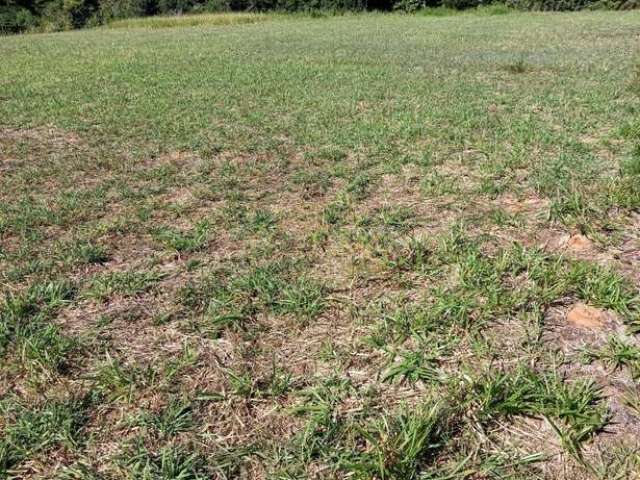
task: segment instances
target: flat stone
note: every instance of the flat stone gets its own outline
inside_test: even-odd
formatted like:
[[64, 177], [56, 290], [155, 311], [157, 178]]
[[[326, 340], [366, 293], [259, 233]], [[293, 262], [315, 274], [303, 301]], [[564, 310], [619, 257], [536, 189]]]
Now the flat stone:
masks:
[[573, 325], [583, 328], [599, 329], [604, 327], [608, 321], [606, 312], [604, 310], [583, 304], [575, 304], [569, 311], [566, 318], [567, 322]]

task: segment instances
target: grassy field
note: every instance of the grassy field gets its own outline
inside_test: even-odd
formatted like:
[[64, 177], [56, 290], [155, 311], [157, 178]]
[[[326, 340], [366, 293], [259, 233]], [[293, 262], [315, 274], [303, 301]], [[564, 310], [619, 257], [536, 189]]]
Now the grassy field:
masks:
[[[370, 14], [312, 19], [269, 16], [258, 23], [167, 28], [104, 29], [0, 38], [0, 478], [119, 479], [536, 479], [634, 479], [640, 471], [640, 195], [640, 12], [571, 14], [468, 15], [436, 17]], [[154, 27], [153, 20], [129, 25]]]

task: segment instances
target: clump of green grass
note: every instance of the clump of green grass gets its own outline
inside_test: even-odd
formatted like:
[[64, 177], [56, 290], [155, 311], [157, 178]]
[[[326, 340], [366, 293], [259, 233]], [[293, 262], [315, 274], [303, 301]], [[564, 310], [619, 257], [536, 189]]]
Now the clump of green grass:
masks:
[[399, 379], [410, 384], [416, 384], [418, 381], [428, 383], [439, 381], [441, 374], [438, 369], [438, 357], [433, 355], [427, 355], [423, 352], [410, 352], [403, 352], [399, 354], [399, 360], [394, 362], [387, 371], [383, 377], [383, 381], [393, 382]]
[[174, 399], [164, 408], [159, 413], [146, 412], [138, 419], [137, 423], [142, 426], [150, 427], [157, 431], [161, 436], [168, 437], [175, 436], [176, 434], [190, 430], [194, 425], [191, 405], [183, 401]]
[[224, 210], [224, 216], [229, 225], [238, 226], [241, 233], [255, 233], [269, 231], [274, 229], [278, 222], [277, 216], [268, 209], [264, 208], [259, 208], [252, 211], [239, 201], [229, 201]]
[[[29, 347], [26, 351], [36, 353], [40, 350], [41, 355], [47, 355], [46, 345], [50, 343], [53, 347], [65, 349], [57, 341], [63, 339], [57, 336], [57, 329], [51, 326], [48, 322], [55, 311], [68, 304], [75, 294], [75, 288], [67, 281], [54, 281], [53, 282], [37, 283], [31, 286], [27, 291], [17, 294], [8, 293], [0, 307], [0, 354], [4, 353], [10, 344], [26, 342], [24, 346], [39, 345], [36, 349]], [[61, 352], [53, 356], [59, 360]]]
[[21, 282], [30, 277], [36, 277], [40, 275], [44, 275], [52, 271], [55, 265], [54, 261], [51, 259], [44, 259], [37, 258], [33, 259], [27, 259], [22, 263], [18, 263], [12, 268], [3, 273], [8, 280], [14, 282]]
[[333, 184], [331, 177], [327, 176], [325, 172], [317, 171], [319, 172], [312, 172], [300, 169], [293, 174], [291, 179], [293, 184], [301, 186], [304, 190], [306, 198], [311, 198], [325, 194]]
[[586, 347], [581, 351], [581, 357], [585, 362], [590, 363], [596, 360], [603, 362], [605, 365], [614, 370], [624, 366], [628, 367], [634, 379], [640, 377], [640, 347], [637, 346], [617, 337], [611, 336], [604, 347], [597, 349]]
[[256, 23], [265, 21], [269, 19], [268, 15], [259, 13], [239, 12], [232, 13], [192, 14], [187, 15], [159, 16], [121, 19], [110, 22], [107, 26], [109, 28], [120, 28], [124, 29], [141, 28], [147, 28], [151, 29], [202, 26], [219, 26], [236, 25]]
[[[573, 261], [538, 250], [527, 250], [518, 246], [488, 254], [483, 251], [481, 239], [470, 237], [455, 229], [437, 242], [421, 243], [399, 251], [393, 245], [383, 254], [389, 268], [403, 267], [404, 271], [416, 271], [434, 278], [455, 274], [456, 282], [450, 282], [446, 288], [438, 287], [429, 291], [424, 301], [414, 307], [409, 322], [384, 319], [388, 326], [403, 326], [397, 333], [408, 336], [433, 332], [442, 334], [453, 331], [479, 332], [496, 316], [510, 316], [533, 313], [563, 297], [569, 296], [619, 313], [632, 330], [638, 328], [640, 304], [632, 286], [615, 271], [583, 261]], [[515, 282], [516, 278], [526, 272], [527, 282]]]
[[345, 221], [345, 217], [349, 209], [348, 203], [344, 198], [339, 198], [334, 201], [330, 203], [324, 208], [323, 215], [323, 219], [326, 224], [334, 226], [338, 226]]
[[417, 479], [423, 473], [430, 461], [442, 447], [451, 433], [448, 409], [439, 403], [426, 403], [413, 408], [405, 408], [372, 421], [360, 431], [362, 438], [370, 447], [365, 450], [355, 451], [352, 458], [348, 458], [343, 461], [343, 470], [360, 478], [380, 478]]
[[95, 243], [87, 240], [78, 240], [71, 245], [71, 247], [65, 250], [64, 254], [68, 261], [74, 264], [93, 264], [106, 262], [109, 258], [108, 252], [104, 246]]
[[83, 440], [82, 430], [88, 418], [89, 399], [73, 399], [66, 401], [47, 400], [36, 408], [29, 408], [8, 398], [0, 403], [0, 413], [3, 418], [3, 424], [0, 428], [0, 474], [9, 475], [11, 469], [34, 454], [48, 451], [49, 449], [61, 446], [73, 451]]
[[[366, 478], [419, 478], [427, 472], [439, 471], [438, 459], [460, 432], [468, 428], [490, 430], [495, 424], [522, 415], [547, 419], [569, 452], [582, 462], [582, 445], [605, 426], [609, 417], [598, 387], [590, 381], [567, 382], [554, 372], [536, 372], [522, 365], [511, 371], [501, 371], [484, 374], [471, 378], [467, 376], [447, 382], [445, 390], [439, 390], [439, 401], [425, 402], [409, 409], [402, 407], [378, 415], [374, 408], [364, 408], [353, 414], [343, 413], [339, 406], [354, 392], [350, 382], [334, 379], [305, 390], [301, 403], [294, 412], [307, 417], [307, 423], [303, 431], [293, 440], [292, 447], [304, 462], [317, 461], [329, 463], [336, 473]], [[480, 472], [491, 464], [488, 458], [475, 466], [467, 464], [467, 472]], [[545, 457], [536, 454], [525, 463], [540, 461]], [[368, 392], [373, 400], [377, 394], [375, 390]], [[366, 405], [367, 396], [360, 399]]]
[[409, 207], [384, 206], [378, 209], [375, 216], [375, 221], [385, 227], [396, 230], [407, 231], [411, 230], [416, 224], [416, 216], [414, 211]]
[[249, 372], [245, 371], [241, 372], [235, 372], [230, 369], [226, 369], [225, 373], [232, 392], [239, 397], [249, 398], [254, 395], [255, 383], [254, 379]]
[[59, 473], [59, 480], [102, 480], [102, 476], [95, 467], [84, 462], [79, 462], [72, 465], [62, 467]]
[[503, 69], [510, 73], [515, 74], [522, 74], [528, 72], [533, 68], [527, 62], [524, 58], [520, 58], [512, 62], [503, 65]]
[[207, 463], [200, 453], [190, 450], [184, 446], [168, 444], [160, 448], [157, 452], [151, 451], [141, 443], [137, 443], [124, 455], [121, 462], [128, 474], [132, 478], [155, 478], [189, 480], [204, 480], [208, 478]]
[[3, 232], [15, 232], [21, 234], [31, 239], [36, 232], [34, 227], [61, 224], [62, 220], [55, 208], [45, 202], [30, 198], [21, 198], [19, 202], [8, 204], [0, 205], [0, 211], [3, 215], [3, 220], [0, 224]]
[[455, 178], [437, 173], [436, 171], [425, 176], [421, 183], [421, 188], [424, 195], [430, 197], [434, 197], [454, 194], [461, 191], [461, 187]]
[[259, 209], [247, 216], [243, 222], [246, 229], [253, 232], [266, 231], [273, 229], [277, 223], [277, 217], [270, 211], [266, 209]]
[[636, 145], [628, 159], [622, 162], [621, 168], [621, 172], [622, 176], [627, 176], [631, 177], [636, 176], [640, 176], [640, 144]]
[[482, 423], [500, 416], [527, 415], [538, 416], [547, 419], [569, 452], [581, 460], [581, 445], [595, 434], [603, 429], [609, 419], [607, 407], [602, 401], [601, 389], [591, 380], [579, 380], [568, 384], [554, 372], [542, 375], [525, 368], [521, 368], [512, 372], [502, 372], [481, 378], [473, 385], [471, 401], [476, 405], [474, 416]]
[[153, 233], [155, 239], [169, 248], [180, 253], [189, 253], [204, 249], [208, 244], [210, 240], [210, 233], [212, 228], [209, 222], [202, 221], [197, 223], [193, 229], [189, 231], [183, 231], [168, 227], [157, 228]]
[[302, 277], [286, 285], [282, 291], [280, 298], [276, 302], [277, 310], [295, 315], [301, 319], [311, 319], [316, 317], [322, 313], [327, 307], [327, 303], [325, 290], [323, 286], [317, 282], [307, 278]]
[[297, 269], [289, 262], [276, 262], [253, 267], [247, 271], [228, 278], [211, 277], [202, 279], [198, 282], [189, 284], [182, 288], [179, 293], [179, 300], [182, 305], [203, 313], [212, 330], [216, 334], [225, 329], [243, 331], [253, 322], [260, 313], [267, 312], [292, 315], [303, 324], [321, 314], [328, 306], [325, 288], [320, 282], [304, 277], [295, 278]]
[[413, 237], [404, 242], [398, 241], [388, 248], [384, 249], [383, 256], [388, 266], [393, 269], [403, 271], [426, 272], [432, 264], [431, 256], [434, 250], [432, 245], [423, 239], [418, 239]]
[[108, 400], [115, 402], [121, 401], [130, 402], [136, 394], [136, 390], [148, 384], [153, 378], [155, 374], [151, 367], [143, 368], [133, 365], [125, 365], [117, 359], [109, 358], [97, 365], [89, 376], [93, 383], [94, 390]]
[[93, 278], [84, 292], [85, 297], [103, 301], [112, 295], [117, 294], [125, 296], [132, 296], [141, 293], [150, 289], [165, 276], [161, 273], [149, 271], [124, 271], [120, 272], [113, 272], [99, 275]]
[[371, 175], [365, 172], [357, 175], [350, 182], [347, 186], [346, 191], [350, 194], [357, 200], [363, 200], [369, 195], [373, 181]]

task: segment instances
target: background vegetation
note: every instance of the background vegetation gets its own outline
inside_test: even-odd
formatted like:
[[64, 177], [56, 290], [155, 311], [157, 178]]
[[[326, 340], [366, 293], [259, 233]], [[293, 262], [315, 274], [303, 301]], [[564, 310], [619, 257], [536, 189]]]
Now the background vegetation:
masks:
[[[99, 25], [117, 19], [158, 15], [172, 15], [188, 13], [244, 11], [256, 12], [277, 10], [290, 12], [313, 11], [343, 12], [348, 11], [381, 10], [397, 10], [412, 12], [425, 8], [442, 7], [449, 9], [463, 10], [493, 3], [493, 0], [0, 0], [0, 33], [15, 33], [29, 30], [56, 31]], [[510, 7], [523, 10], [556, 11], [591, 9], [632, 9], [640, 5], [640, 0], [506, 0], [505, 4]]]

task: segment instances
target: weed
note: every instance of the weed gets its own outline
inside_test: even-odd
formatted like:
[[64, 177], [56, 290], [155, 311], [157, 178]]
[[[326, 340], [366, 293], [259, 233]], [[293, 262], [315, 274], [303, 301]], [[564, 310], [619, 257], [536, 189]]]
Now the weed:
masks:
[[104, 263], [109, 259], [109, 255], [104, 247], [89, 241], [84, 241], [80, 240], [72, 244], [70, 249], [67, 252], [68, 257], [71, 262], [77, 264], [89, 264]]
[[407, 242], [401, 243], [397, 243], [387, 252], [385, 252], [385, 259], [390, 268], [396, 269], [402, 271], [413, 271], [424, 272], [428, 270], [431, 265], [432, 255], [433, 251], [432, 246], [422, 239], [410, 238]]
[[323, 218], [325, 222], [330, 225], [338, 225], [344, 222], [344, 217], [348, 209], [347, 204], [343, 201], [339, 200], [334, 202], [333, 202], [326, 206], [323, 212]]
[[326, 301], [323, 287], [314, 281], [300, 277], [296, 282], [286, 286], [282, 291], [281, 296], [277, 301], [278, 310], [286, 313], [290, 313], [305, 319], [314, 318], [321, 314], [326, 309]]
[[622, 163], [621, 168], [621, 172], [622, 176], [640, 176], [640, 145], [636, 145], [631, 155], [627, 160]]
[[103, 480], [103, 476], [98, 473], [96, 469], [91, 466], [84, 463], [80, 463], [62, 468], [59, 476], [60, 480]]
[[72, 399], [68, 401], [47, 401], [36, 408], [27, 408], [19, 403], [6, 401], [0, 403], [0, 411], [5, 419], [2, 438], [0, 442], [0, 473], [7, 474], [11, 468], [37, 452], [43, 452], [56, 446], [63, 446], [71, 450], [77, 447], [82, 438], [82, 430], [87, 420], [88, 399]]
[[395, 363], [388, 369], [383, 378], [383, 381], [393, 381], [399, 378], [411, 384], [414, 384], [419, 381], [429, 383], [438, 381], [441, 375], [437, 369], [438, 363], [438, 358], [433, 356], [428, 356], [421, 352], [405, 352], [400, 354], [400, 361]]
[[282, 368], [280, 368], [274, 363], [270, 374], [266, 380], [261, 383], [258, 387], [263, 394], [276, 397], [283, 395], [290, 390], [294, 382], [293, 375], [289, 372]]
[[454, 194], [460, 192], [460, 187], [455, 179], [435, 172], [425, 176], [421, 183], [421, 188], [424, 195], [430, 197], [434, 197]]
[[412, 209], [405, 207], [382, 207], [377, 212], [377, 217], [381, 225], [394, 229], [405, 231], [411, 230], [415, 225], [415, 214]]
[[186, 253], [198, 251], [206, 247], [210, 240], [211, 225], [206, 221], [201, 221], [196, 225], [192, 231], [183, 232], [172, 228], [167, 227], [159, 228], [153, 232], [154, 238], [161, 243], [171, 249], [181, 253]]
[[[24, 342], [25, 352], [28, 356], [30, 351], [33, 355], [51, 355], [56, 359], [45, 363], [55, 366], [59, 365], [61, 358], [67, 349], [58, 342], [64, 342], [61, 337], [57, 336], [57, 329], [49, 325], [47, 321], [55, 311], [69, 303], [75, 292], [74, 287], [66, 281], [57, 282], [37, 283], [33, 285], [25, 292], [21, 294], [7, 294], [0, 309], [0, 354], [13, 342]], [[49, 351], [45, 349], [49, 344], [54, 348]], [[38, 345], [35, 351], [30, 347]]]
[[153, 428], [160, 434], [165, 437], [170, 437], [182, 432], [190, 430], [193, 425], [192, 410], [190, 405], [178, 400], [172, 400], [169, 404], [158, 413], [154, 414], [149, 412], [145, 413], [138, 421], [143, 426], [148, 426]]
[[402, 410], [397, 414], [384, 417], [361, 430], [362, 437], [368, 443], [369, 448], [345, 462], [344, 469], [358, 478], [396, 478], [409, 479], [420, 478], [421, 471], [430, 464], [434, 455], [444, 444], [449, 434], [451, 420], [448, 417], [447, 409], [437, 403], [432, 405], [424, 404], [414, 408]]
[[269, 211], [264, 209], [258, 209], [248, 218], [245, 223], [248, 230], [255, 232], [273, 229], [277, 223], [277, 219], [275, 215]]
[[640, 96], [640, 64], [636, 64], [633, 70], [632, 77], [630, 81], [629, 87], [632, 93], [636, 94], [636, 95]]
[[552, 425], [569, 451], [579, 456], [582, 443], [603, 428], [608, 420], [607, 409], [601, 403], [600, 388], [590, 381], [577, 381], [569, 384], [555, 374], [540, 375], [525, 368], [508, 373], [500, 372], [480, 379], [473, 387], [473, 401], [477, 406], [475, 416], [481, 423], [499, 416], [526, 415], [537, 415], [546, 418]]
[[136, 387], [144, 384], [143, 378], [147, 372], [143, 372], [134, 368], [125, 366], [115, 359], [107, 358], [108, 359], [98, 366], [90, 377], [94, 384], [95, 390], [107, 398], [113, 401], [131, 401], [135, 393]]
[[372, 178], [368, 173], [364, 172], [357, 175], [347, 186], [346, 191], [350, 194], [357, 200], [362, 200], [366, 198], [369, 194], [372, 182]]
[[137, 445], [122, 461], [131, 478], [160, 478], [168, 480], [203, 480], [207, 478], [206, 463], [198, 453], [190, 451], [183, 447], [171, 445], [164, 446], [157, 453], [147, 450], [143, 445]]
[[159, 282], [163, 277], [162, 273], [152, 272], [121, 271], [123, 272], [114, 272], [97, 276], [92, 279], [84, 293], [87, 298], [89, 298], [103, 301], [115, 294], [126, 296], [132, 296], [147, 291]]
[[292, 177], [292, 181], [295, 185], [299, 185], [304, 189], [306, 198], [310, 198], [322, 195], [326, 193], [332, 185], [332, 180], [323, 172], [311, 172], [304, 170], [297, 170]]
[[504, 70], [510, 73], [515, 74], [521, 74], [525, 73], [531, 69], [531, 67], [524, 58], [520, 58], [503, 66]]
[[624, 366], [628, 366], [634, 379], [640, 377], [640, 348], [612, 335], [609, 339], [606, 345], [600, 349], [584, 348], [581, 352], [581, 357], [585, 362], [590, 363], [595, 360], [601, 361], [610, 368], [615, 370]]

